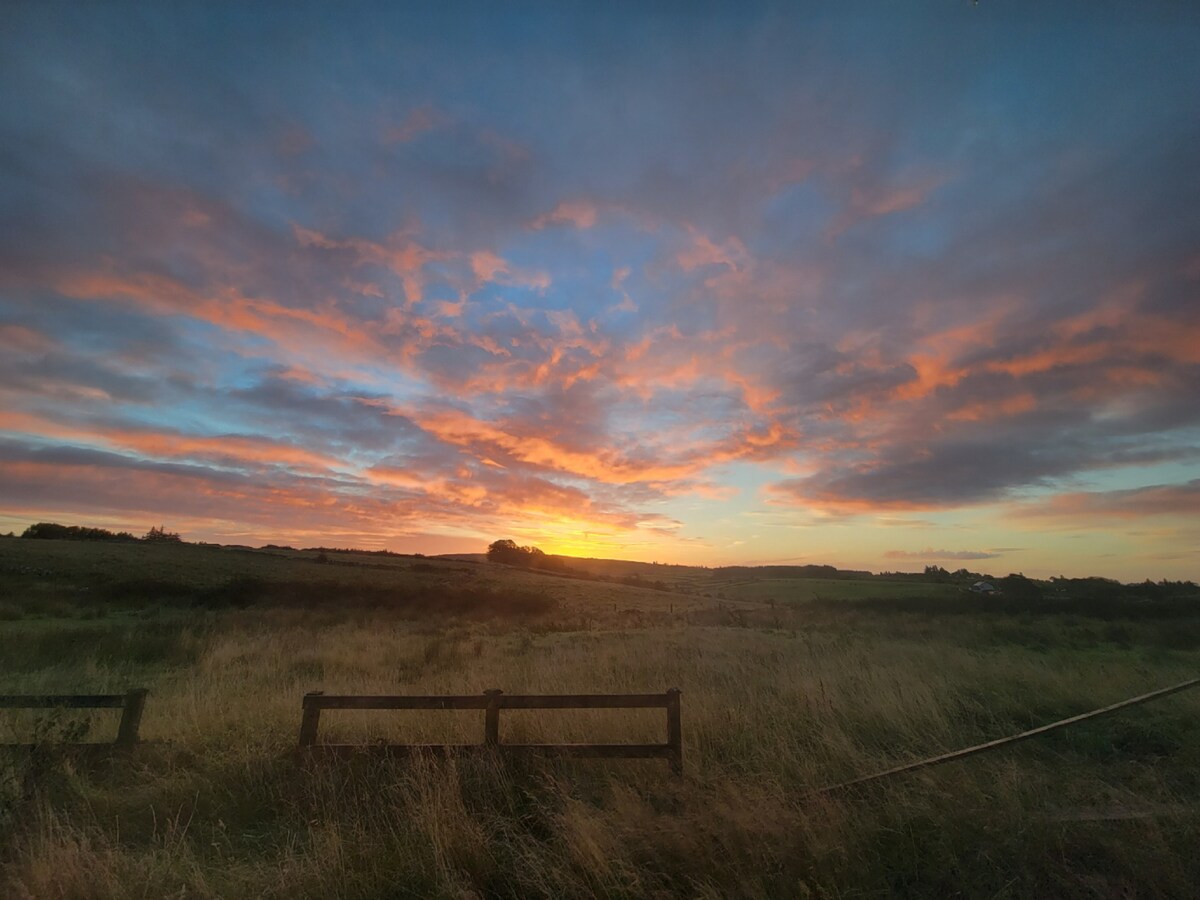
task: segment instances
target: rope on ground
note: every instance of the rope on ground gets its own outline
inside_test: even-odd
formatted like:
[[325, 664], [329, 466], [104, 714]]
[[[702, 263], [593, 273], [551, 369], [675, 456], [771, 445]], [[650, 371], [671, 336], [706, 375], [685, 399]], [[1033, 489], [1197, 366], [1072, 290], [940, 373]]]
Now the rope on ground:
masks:
[[1017, 734], [899, 766], [890, 769], [818, 789], [805, 796], [818, 796], [831, 793], [870, 782], [949, 762], [1032, 738], [1075, 723], [1113, 713], [1119, 710], [1192, 688], [1200, 685], [1200, 678], [1195, 678], [1166, 688], [1160, 689], [1101, 708], [1064, 719]]

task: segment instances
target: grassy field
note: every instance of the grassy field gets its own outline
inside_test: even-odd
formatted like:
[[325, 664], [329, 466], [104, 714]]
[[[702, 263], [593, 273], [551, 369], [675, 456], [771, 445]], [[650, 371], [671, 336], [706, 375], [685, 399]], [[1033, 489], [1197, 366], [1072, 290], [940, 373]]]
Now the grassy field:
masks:
[[958, 596], [962, 591], [957, 585], [874, 579], [853, 580], [810, 578], [770, 579], [713, 584], [709, 592], [722, 599], [749, 601], [759, 603], [804, 603], [814, 600], [851, 600], [880, 599], [889, 600], [934, 597], [941, 598]]
[[[67, 542], [0, 539], [0, 693], [150, 690], [141, 734], [149, 743], [121, 765], [83, 764], [45, 754], [6, 753], [0, 766], [0, 897], [189, 897], [383, 898], [388, 897], [1190, 897], [1200, 879], [1200, 689], [988, 755], [834, 795], [813, 795], [818, 788], [913, 759], [1001, 736], [1192, 677], [1200, 671], [1200, 603], [1151, 616], [1124, 612], [1054, 614], [980, 607], [945, 585], [880, 580], [765, 580], [709, 585], [701, 571], [662, 572], [668, 591], [529, 572], [472, 561], [354, 554]], [[487, 758], [299, 765], [293, 756], [303, 692], [414, 693], [659, 691], [682, 688], [686, 775], [673, 779], [661, 761], [500, 763]], [[502, 741], [652, 741], [663, 739], [662, 711], [529, 712], [502, 716]], [[327, 713], [323, 739], [475, 742], [483, 731], [479, 713]], [[41, 716], [0, 711], [0, 742], [87, 731], [97, 741], [115, 733], [115, 714]]]

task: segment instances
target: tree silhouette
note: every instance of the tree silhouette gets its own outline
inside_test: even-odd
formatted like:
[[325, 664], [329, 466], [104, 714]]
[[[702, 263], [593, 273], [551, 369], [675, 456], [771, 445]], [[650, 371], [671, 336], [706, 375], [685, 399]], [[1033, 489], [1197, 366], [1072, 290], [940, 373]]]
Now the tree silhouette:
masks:
[[570, 568], [560, 560], [549, 556], [535, 546], [521, 546], [511, 539], [501, 539], [490, 544], [487, 551], [487, 559], [492, 562], [534, 569], [566, 571]]
[[165, 526], [153, 527], [153, 525], [143, 538], [144, 541], [151, 542], [181, 542], [181, 537], [179, 533], [165, 531]]

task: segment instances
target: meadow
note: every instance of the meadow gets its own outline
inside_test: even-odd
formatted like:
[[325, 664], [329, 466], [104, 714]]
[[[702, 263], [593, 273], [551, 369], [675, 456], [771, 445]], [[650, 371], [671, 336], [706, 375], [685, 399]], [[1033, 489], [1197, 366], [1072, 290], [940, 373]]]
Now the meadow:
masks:
[[[85, 763], [47, 751], [3, 753], [0, 774], [0, 896], [15, 898], [765, 897], [1188, 897], [1200, 880], [1200, 689], [996, 752], [847, 791], [820, 793], [821, 788], [891, 766], [1002, 736], [1184, 680], [1200, 673], [1200, 598], [1159, 608], [1073, 605], [1069, 611], [986, 604], [948, 584], [879, 579], [757, 579], [717, 582], [704, 569], [612, 565], [604, 582], [457, 559], [167, 545], [0, 539], [0, 693], [150, 691], [141, 732], [145, 745], [115, 763]], [[682, 691], [685, 776], [673, 778], [662, 761], [502, 761], [489, 757], [301, 763], [294, 754], [304, 692], [466, 694], [497, 687], [510, 693]], [[662, 741], [662, 711], [518, 711], [502, 717], [502, 741]], [[333, 713], [321, 721], [324, 741], [477, 742], [483, 729], [479, 713]], [[116, 731], [112, 712], [43, 715], [0, 710], [0, 743], [78, 734], [105, 741]], [[641, 572], [657, 589], [621, 582]]]

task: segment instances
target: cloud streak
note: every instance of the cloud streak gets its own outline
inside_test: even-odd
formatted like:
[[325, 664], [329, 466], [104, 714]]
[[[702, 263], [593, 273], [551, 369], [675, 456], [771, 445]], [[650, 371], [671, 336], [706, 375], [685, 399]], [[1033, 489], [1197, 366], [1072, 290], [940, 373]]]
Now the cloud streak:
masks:
[[884, 558], [891, 560], [920, 561], [939, 560], [952, 560], [965, 561], [991, 559], [997, 558], [1003, 555], [1001, 552], [961, 550], [959, 551], [927, 549], [919, 551], [889, 550], [883, 554]]

